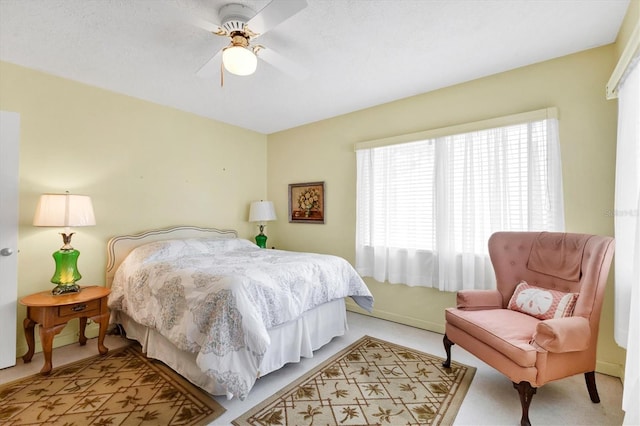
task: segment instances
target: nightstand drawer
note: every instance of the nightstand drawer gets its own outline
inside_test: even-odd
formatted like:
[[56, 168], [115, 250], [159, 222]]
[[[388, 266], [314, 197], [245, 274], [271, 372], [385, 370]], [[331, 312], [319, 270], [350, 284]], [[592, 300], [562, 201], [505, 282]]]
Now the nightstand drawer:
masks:
[[76, 315], [80, 313], [84, 314], [95, 313], [99, 313], [100, 304], [100, 300], [93, 300], [86, 302], [82, 302], [71, 305], [66, 305], [58, 307], [58, 316], [61, 317]]

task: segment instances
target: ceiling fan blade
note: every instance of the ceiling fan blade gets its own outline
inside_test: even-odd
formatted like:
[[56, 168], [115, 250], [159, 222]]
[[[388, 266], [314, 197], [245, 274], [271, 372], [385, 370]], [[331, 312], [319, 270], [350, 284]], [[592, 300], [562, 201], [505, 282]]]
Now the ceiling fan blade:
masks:
[[262, 47], [258, 51], [257, 56], [274, 67], [288, 75], [300, 80], [306, 79], [309, 75], [308, 69], [292, 61], [281, 55], [272, 49], [260, 46]]
[[262, 9], [257, 15], [247, 22], [247, 27], [253, 32], [259, 35], [263, 34], [278, 25], [307, 7], [307, 3], [306, 0], [272, 0], [269, 4]]
[[196, 75], [201, 78], [206, 79], [211, 79], [216, 76], [219, 71], [221, 60], [221, 51], [218, 51], [214, 56], [197, 71]]

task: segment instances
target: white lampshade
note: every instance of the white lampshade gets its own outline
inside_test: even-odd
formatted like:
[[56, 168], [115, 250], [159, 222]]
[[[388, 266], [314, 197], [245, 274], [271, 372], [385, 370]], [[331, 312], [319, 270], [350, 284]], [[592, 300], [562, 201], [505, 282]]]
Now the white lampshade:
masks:
[[70, 194], [45, 194], [41, 195], [35, 212], [33, 223], [34, 226], [63, 227], [71, 227], [92, 226], [96, 224], [94, 213], [90, 196]]
[[245, 76], [255, 73], [257, 66], [257, 56], [251, 50], [241, 46], [234, 46], [224, 49], [222, 56], [222, 61], [226, 70], [231, 73], [241, 76]]
[[263, 222], [276, 220], [276, 215], [274, 207], [273, 202], [269, 201], [255, 201], [250, 204], [249, 222]]

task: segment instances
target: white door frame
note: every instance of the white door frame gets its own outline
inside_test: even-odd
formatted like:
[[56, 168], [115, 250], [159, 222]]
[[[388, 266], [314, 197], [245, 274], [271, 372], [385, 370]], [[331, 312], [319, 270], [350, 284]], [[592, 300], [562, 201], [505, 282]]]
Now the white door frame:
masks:
[[0, 111], [0, 368], [4, 368], [14, 366], [16, 362], [17, 295], [17, 263], [18, 241], [18, 183], [20, 114], [13, 112]]

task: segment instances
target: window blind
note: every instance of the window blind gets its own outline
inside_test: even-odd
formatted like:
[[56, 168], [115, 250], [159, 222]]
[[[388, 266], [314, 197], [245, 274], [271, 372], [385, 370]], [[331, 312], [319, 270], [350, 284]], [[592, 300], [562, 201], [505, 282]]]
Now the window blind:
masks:
[[[484, 288], [491, 285], [492, 274], [487, 271], [487, 239], [496, 230], [559, 230], [564, 228], [559, 155], [556, 119], [542, 119], [528, 122], [408, 142], [385, 145], [371, 143], [370, 148], [358, 147], [356, 266], [361, 274], [373, 277], [380, 281], [400, 282], [411, 285], [436, 286], [456, 291], [466, 285], [463, 278], [469, 274], [473, 286]], [[466, 268], [464, 258], [477, 267]]]

